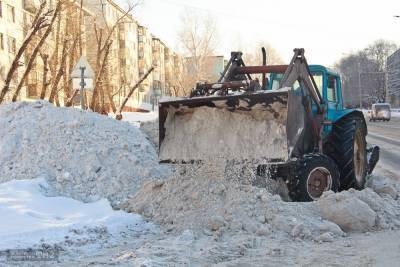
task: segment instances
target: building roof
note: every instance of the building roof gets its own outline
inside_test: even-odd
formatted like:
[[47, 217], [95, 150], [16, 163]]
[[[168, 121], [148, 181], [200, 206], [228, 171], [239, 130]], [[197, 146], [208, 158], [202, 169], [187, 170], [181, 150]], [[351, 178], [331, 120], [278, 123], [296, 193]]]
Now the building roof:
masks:
[[[112, 0], [107, 0], [108, 3], [114, 7], [119, 11], [124, 14], [127, 12], [127, 11], [122, 8]], [[126, 17], [132, 20], [133, 22], [138, 23], [133, 17], [132, 15], [128, 13]]]

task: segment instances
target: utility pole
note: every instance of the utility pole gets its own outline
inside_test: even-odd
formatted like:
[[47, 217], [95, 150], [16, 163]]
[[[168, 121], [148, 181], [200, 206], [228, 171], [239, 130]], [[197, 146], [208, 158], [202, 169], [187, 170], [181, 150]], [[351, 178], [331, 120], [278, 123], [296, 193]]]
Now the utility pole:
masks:
[[362, 96], [361, 81], [360, 63], [358, 63], [358, 80], [359, 94], [359, 98], [360, 104], [359, 102], [360, 108], [361, 110], [362, 108]]
[[79, 69], [81, 70], [81, 74], [80, 91], [80, 97], [81, 109], [83, 110], [85, 109], [84, 102], [84, 89], [86, 85], [85, 80], [85, 75], [84, 77], [86, 67], [84, 66], [80, 66]]
[[385, 86], [384, 91], [385, 89], [385, 97], [384, 101], [387, 102], [389, 102], [389, 98], [388, 96], [389, 94], [388, 89], [389, 91], [388, 84], [388, 68], [386, 65], [385, 78]]

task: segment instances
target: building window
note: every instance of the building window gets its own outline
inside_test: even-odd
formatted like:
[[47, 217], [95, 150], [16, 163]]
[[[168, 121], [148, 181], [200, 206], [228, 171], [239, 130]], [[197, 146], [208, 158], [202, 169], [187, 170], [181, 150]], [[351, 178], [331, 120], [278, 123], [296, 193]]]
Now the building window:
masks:
[[138, 52], [139, 59], [143, 59], [144, 57], [144, 52], [142, 48], [140, 49], [139, 50], [139, 54]]
[[37, 88], [36, 84], [28, 84], [27, 89], [27, 96], [31, 98], [34, 97], [38, 96], [37, 95]]
[[4, 50], [4, 37], [3, 33], [0, 33], [0, 50]]
[[120, 39], [119, 42], [121, 50], [122, 49], [126, 48], [125, 47], [125, 40]]
[[8, 51], [13, 54], [17, 53], [16, 52], [16, 39], [12, 37], [9, 36], [8, 39]]
[[8, 14], [8, 18], [10, 21], [15, 22], [15, 8], [12, 6], [10, 5], [6, 5], [9, 7], [7, 8]]
[[0, 1], [0, 17], [3, 17], [3, 10], [2, 5], [2, 1]]
[[155, 80], [153, 82], [153, 86], [154, 90], [161, 90], [161, 81]]
[[126, 67], [126, 59], [120, 59], [120, 63], [121, 67], [124, 67], [122, 68]]
[[327, 97], [328, 101], [332, 102], [336, 102], [336, 87], [337, 89], [336, 82], [336, 78], [333, 76], [329, 75], [328, 78], [327, 93]]

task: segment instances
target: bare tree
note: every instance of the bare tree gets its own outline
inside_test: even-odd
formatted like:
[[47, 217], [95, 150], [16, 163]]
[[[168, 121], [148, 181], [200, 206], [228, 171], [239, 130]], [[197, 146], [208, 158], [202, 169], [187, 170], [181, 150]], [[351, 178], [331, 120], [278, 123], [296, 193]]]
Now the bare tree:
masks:
[[183, 73], [178, 82], [183, 92], [187, 94], [189, 89], [190, 90], [198, 80], [207, 80], [210, 76], [210, 63], [209, 58], [214, 55], [217, 44], [217, 28], [215, 19], [209, 15], [204, 17], [194, 10], [186, 9], [181, 18], [181, 23], [182, 27], [178, 34], [178, 39], [183, 56], [185, 57], [182, 62], [183, 66]]
[[[128, 1], [127, 4], [128, 6], [124, 13], [120, 15], [112, 25], [108, 25], [105, 13], [103, 12], [103, 21], [105, 24], [105, 29], [99, 26], [97, 22], [94, 23], [94, 30], [97, 43], [97, 49], [96, 62], [95, 75], [96, 75], [92, 97], [90, 107], [92, 110], [96, 110], [96, 106], [100, 103], [100, 109], [104, 109], [104, 90], [105, 90], [109, 100], [110, 99], [109, 95], [112, 95], [109, 88], [103, 88], [104, 82], [103, 78], [108, 76], [103, 74], [104, 73], [108, 64], [108, 58], [112, 43], [116, 30], [118, 26], [125, 22], [126, 17], [129, 15], [138, 4], [138, 2], [132, 3]], [[102, 96], [99, 102], [98, 96], [100, 92]], [[109, 103], [113, 108], [115, 107], [113, 103]]]
[[122, 112], [127, 102], [134, 92], [140, 85], [148, 76], [154, 69], [154, 67], [151, 67], [140, 79], [135, 85], [131, 87], [128, 93], [125, 97], [123, 101], [118, 109], [116, 113], [116, 118], [117, 120], [121, 120], [122, 118]]
[[339, 61], [335, 66], [342, 75], [343, 85], [343, 96], [345, 103], [350, 106], [359, 106], [361, 101], [363, 106], [367, 106], [375, 102], [381, 102], [386, 100], [386, 58], [396, 50], [396, 45], [388, 41], [382, 40], [377, 40], [371, 44], [366, 48], [347, 55], [339, 60]]
[[40, 38], [39, 42], [38, 42], [29, 58], [29, 60], [24, 73], [20, 81], [17, 86], [16, 90], [13, 95], [12, 100], [13, 102], [17, 101], [17, 98], [21, 89], [24, 84], [26, 79], [31, 71], [34, 63], [39, 52], [52, 30], [52, 27], [55, 21], [61, 10], [63, 4], [63, 0], [60, 0], [57, 4], [55, 9], [50, 20], [46, 25], [47, 25], [46, 31], [44, 33]]
[[[60, 81], [62, 76], [65, 75], [66, 62], [68, 54], [69, 54], [70, 50], [69, 44], [70, 42], [71, 41], [66, 38], [64, 39], [61, 60], [58, 69], [57, 73], [53, 80], [52, 86], [50, 91], [49, 102], [53, 103], [58, 94], [58, 85]], [[71, 47], [75, 47], [76, 44], [78, 40], [78, 38], [76, 38], [71, 46]]]
[[10, 89], [10, 84], [18, 67], [20, 67], [20, 60], [22, 56], [36, 35], [40, 30], [49, 26], [48, 17], [52, 11], [44, 12], [46, 5], [46, 1], [42, 1], [38, 9], [32, 22], [31, 28], [29, 30], [24, 40], [18, 50], [8, 71], [4, 85], [0, 93], [0, 104], [3, 102], [6, 95]]
[[47, 81], [47, 77], [49, 69], [48, 63], [49, 57], [49, 55], [45, 53], [40, 53], [40, 56], [42, 60], [43, 64], [43, 71], [41, 85], [42, 83], [41, 91], [39, 97], [40, 99], [44, 99], [45, 98], [45, 94], [47, 90], [48, 85], [50, 84], [48, 80]]
[[385, 40], [381, 39], [374, 42], [365, 49], [365, 52], [368, 57], [375, 61], [378, 65], [378, 71], [385, 71], [386, 69], [386, 61], [389, 56], [397, 50], [397, 46], [395, 43]]

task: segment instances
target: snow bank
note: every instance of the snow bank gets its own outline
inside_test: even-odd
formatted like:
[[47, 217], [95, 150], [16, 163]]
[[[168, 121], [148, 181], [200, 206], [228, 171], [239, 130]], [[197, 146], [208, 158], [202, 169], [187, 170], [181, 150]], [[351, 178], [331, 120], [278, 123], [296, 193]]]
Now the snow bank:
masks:
[[[251, 169], [246, 172], [246, 166], [223, 166], [220, 161], [202, 166], [192, 165], [178, 167], [174, 177], [170, 179], [157, 182], [149, 182], [133, 197], [122, 205], [126, 210], [137, 212], [167, 227], [181, 231], [187, 229], [211, 231], [214, 235], [223, 232], [237, 233], [238, 231], [252, 234], [269, 235], [275, 232], [285, 233], [291, 236], [300, 236], [318, 241], [330, 239], [326, 237], [342, 235], [344, 231], [367, 231], [371, 229], [395, 229], [400, 228], [400, 203], [398, 181], [389, 181], [384, 177], [374, 176], [368, 183], [369, 188], [362, 191], [352, 190], [330, 195], [322, 200], [310, 203], [285, 202], [276, 193], [287, 199], [284, 185], [254, 174]], [[152, 141], [157, 145], [158, 122], [151, 121], [142, 123], [141, 128], [150, 136]], [[348, 218], [346, 213], [358, 208], [361, 205], [368, 217], [367, 222], [359, 222], [367, 218]], [[346, 226], [352, 219], [361, 226], [355, 229]], [[259, 188], [251, 186], [255, 180], [267, 188]], [[348, 205], [338, 205], [339, 200]], [[340, 216], [334, 215], [341, 212]]]
[[42, 243], [52, 244], [61, 243], [69, 243], [83, 242], [90, 243], [91, 241], [98, 242], [102, 239], [107, 239], [113, 236], [117, 236], [119, 232], [124, 231], [128, 228], [135, 231], [141, 232], [154, 227], [150, 224], [145, 222], [141, 216], [113, 210], [107, 200], [103, 199], [92, 203], [83, 203], [69, 198], [61, 197], [47, 197], [44, 195], [49, 185], [42, 179], [34, 179], [32, 180], [16, 180], [0, 184], [0, 212], [1, 216], [0, 225], [0, 250], [15, 248], [27, 248]]
[[[279, 195], [273, 195], [266, 189], [238, 183], [235, 176], [235, 169], [230, 170], [227, 178], [224, 173], [224, 168], [212, 163], [201, 166], [189, 166], [178, 171], [175, 177], [166, 181], [152, 182], [145, 185], [136, 195], [122, 206], [129, 211], [137, 212], [154, 221], [179, 232], [189, 229], [209, 235], [219, 236], [223, 234], [234, 235], [238, 232], [261, 236], [278, 235], [311, 239], [315, 239], [320, 235], [328, 232], [335, 236], [344, 234], [335, 223], [321, 219], [317, 208], [314, 203], [303, 203], [283, 202]], [[238, 169], [238, 175], [243, 175]]]
[[[219, 236], [226, 233], [233, 234], [240, 232], [262, 236], [267, 235], [281, 235], [318, 241], [323, 240], [330, 240], [330, 237], [340, 236], [347, 232], [362, 232], [381, 229], [400, 229], [400, 200], [385, 192], [379, 195], [370, 188], [360, 191], [353, 189], [339, 193], [328, 192], [319, 201], [304, 203], [283, 201], [280, 196], [265, 188], [258, 188], [251, 185], [251, 169], [247, 174], [242, 166], [228, 166], [222, 167], [221, 163], [214, 162], [201, 165], [188, 166], [178, 169], [174, 178], [168, 180], [147, 183], [137, 194], [123, 205], [126, 210], [139, 213], [148, 218], [173, 230], [182, 231], [189, 229]], [[270, 180], [265, 182], [269, 187], [272, 181]]]
[[86, 202], [94, 201], [107, 197], [113, 205], [137, 191], [144, 182], [155, 179], [159, 179], [169, 175], [169, 168], [159, 165], [155, 147], [149, 143], [147, 136], [135, 126], [90, 112], [69, 108], [58, 108], [44, 101], [31, 103], [25, 102], [13, 103], [0, 106], [0, 171], [0, 182], [16, 179], [42, 178], [46, 179], [55, 192]]

